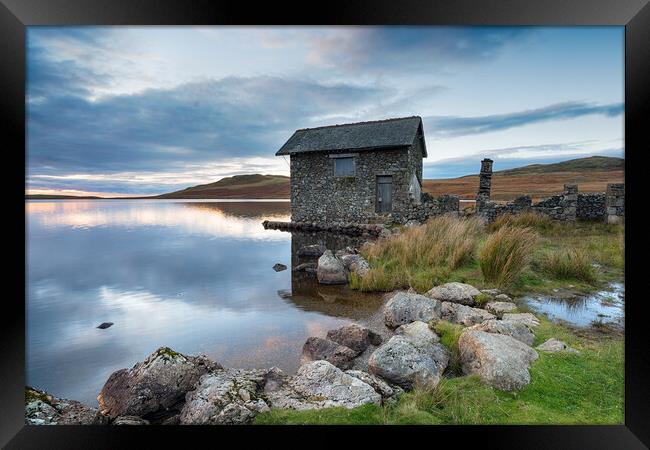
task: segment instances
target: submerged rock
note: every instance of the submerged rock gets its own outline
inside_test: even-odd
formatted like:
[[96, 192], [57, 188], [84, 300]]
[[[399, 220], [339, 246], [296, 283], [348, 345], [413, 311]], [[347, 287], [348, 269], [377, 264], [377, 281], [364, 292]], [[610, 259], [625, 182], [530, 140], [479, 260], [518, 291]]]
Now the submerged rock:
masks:
[[316, 273], [317, 271], [317, 264], [314, 262], [308, 262], [306, 263], [302, 263], [293, 268], [292, 271], [297, 272], [304, 271], [310, 273]]
[[433, 338], [424, 334], [421, 325], [410, 328], [411, 334], [404, 334], [396, 335], [372, 353], [368, 362], [369, 372], [409, 390], [416, 386], [428, 388], [436, 387], [449, 361], [449, 353], [443, 345], [434, 342]]
[[475, 325], [489, 319], [495, 319], [494, 315], [482, 309], [474, 308], [457, 303], [443, 302], [442, 304], [441, 313], [442, 319], [454, 323], [461, 324], [465, 326], [470, 326]]
[[286, 270], [287, 268], [287, 266], [283, 264], [279, 263], [277, 263], [273, 266], [273, 270], [277, 272]]
[[439, 301], [415, 293], [401, 292], [397, 292], [386, 304], [384, 308], [384, 319], [387, 326], [393, 328], [416, 321], [420, 321], [427, 322], [433, 319], [440, 318], [441, 310], [441, 306]]
[[106, 422], [96, 408], [92, 408], [77, 401], [54, 397], [46, 392], [29, 387], [25, 387], [25, 423], [29, 425], [80, 425], [101, 424]]
[[137, 416], [152, 421], [158, 421], [178, 413], [185, 399], [185, 395], [188, 391], [192, 390], [202, 375], [222, 367], [204, 356], [185, 356], [166, 347], [158, 349], [143, 361], [136, 364], [130, 369], [122, 369], [113, 373], [106, 382], [97, 398], [101, 414], [113, 419], [122, 416]]
[[507, 335], [529, 346], [532, 346], [535, 337], [530, 328], [523, 323], [517, 322], [509, 322], [501, 320], [491, 319], [470, 327], [468, 329], [493, 333]]
[[319, 360], [325, 360], [342, 369], [349, 369], [352, 365], [352, 361], [359, 353], [346, 346], [341, 345], [336, 342], [330, 340], [317, 337], [309, 337], [305, 343], [302, 351], [303, 361], [307, 362]]
[[347, 283], [347, 271], [341, 260], [333, 255], [330, 250], [326, 250], [318, 260], [317, 271], [317, 279], [320, 284], [343, 284]]
[[539, 350], [547, 352], [559, 352], [564, 351], [572, 353], [579, 353], [579, 351], [570, 347], [564, 342], [554, 338], [549, 339], [535, 348]]
[[479, 290], [468, 284], [457, 282], [450, 282], [433, 288], [426, 293], [425, 296], [436, 299], [442, 302], [449, 302], [472, 306], [476, 304], [475, 297], [481, 294]]
[[361, 353], [367, 349], [369, 345], [380, 345], [382, 341], [381, 335], [369, 329], [356, 324], [351, 324], [334, 330], [329, 330], [327, 333], [327, 339], [349, 348], [356, 352], [357, 354]]
[[462, 333], [458, 341], [463, 373], [468, 374], [476, 374], [486, 383], [499, 389], [508, 391], [521, 389], [530, 383], [530, 375], [528, 369], [533, 361], [537, 359], [538, 355], [532, 348], [510, 336], [468, 329]]

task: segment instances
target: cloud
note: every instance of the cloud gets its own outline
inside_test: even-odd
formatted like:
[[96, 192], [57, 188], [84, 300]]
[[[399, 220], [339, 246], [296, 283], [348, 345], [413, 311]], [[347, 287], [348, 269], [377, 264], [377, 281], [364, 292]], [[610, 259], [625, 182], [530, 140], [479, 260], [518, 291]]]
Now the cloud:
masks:
[[500, 114], [477, 117], [431, 116], [424, 118], [426, 133], [440, 137], [453, 137], [471, 135], [499, 131], [541, 122], [570, 119], [591, 115], [604, 115], [610, 117], [621, 115], [624, 111], [623, 103], [615, 103], [603, 105], [574, 101], [555, 104], [540, 108], [505, 114]]

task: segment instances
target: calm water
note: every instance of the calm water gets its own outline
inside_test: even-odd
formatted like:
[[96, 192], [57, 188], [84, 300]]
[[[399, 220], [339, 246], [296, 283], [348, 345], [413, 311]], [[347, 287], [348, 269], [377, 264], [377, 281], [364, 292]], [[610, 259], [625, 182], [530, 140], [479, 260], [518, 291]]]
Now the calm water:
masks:
[[552, 319], [565, 321], [578, 326], [588, 326], [600, 322], [620, 326], [624, 326], [624, 285], [620, 283], [611, 283], [609, 289], [597, 292], [591, 295], [569, 299], [557, 299], [549, 296], [529, 297], [523, 300], [534, 310], [545, 314]]
[[[379, 308], [380, 299], [338, 287], [318, 286], [311, 275], [291, 272], [291, 266], [304, 261], [297, 259], [296, 250], [302, 245], [321, 242], [334, 249], [355, 243], [324, 235], [303, 235], [263, 229], [262, 220], [289, 220], [289, 202], [251, 202], [164, 200], [101, 200], [26, 201], [28, 231], [27, 250], [27, 384], [61, 396], [96, 405], [96, 396], [110, 374], [117, 369], [130, 367], [162, 345], [187, 354], [204, 353], [225, 366], [247, 368], [277, 366], [290, 373], [297, 369], [302, 345], [308, 336], [325, 334], [328, 329], [370, 316]], [[278, 262], [289, 266], [288, 270], [276, 272], [271, 267]], [[95, 328], [102, 322], [114, 322], [113, 326], [104, 330]]]

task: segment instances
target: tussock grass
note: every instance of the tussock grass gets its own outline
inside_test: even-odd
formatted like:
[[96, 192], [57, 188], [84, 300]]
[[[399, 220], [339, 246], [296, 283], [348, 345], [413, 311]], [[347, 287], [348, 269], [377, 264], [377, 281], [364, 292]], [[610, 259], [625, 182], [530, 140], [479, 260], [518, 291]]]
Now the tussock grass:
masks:
[[501, 287], [511, 284], [529, 263], [537, 241], [537, 234], [530, 228], [505, 225], [487, 237], [480, 254], [479, 263], [485, 280]]
[[496, 231], [506, 226], [515, 227], [526, 227], [534, 229], [540, 232], [552, 230], [556, 225], [550, 218], [535, 212], [530, 211], [517, 214], [505, 214], [498, 217], [489, 225], [489, 231]]
[[452, 271], [471, 261], [474, 256], [482, 226], [478, 219], [460, 219], [444, 216], [429, 219], [423, 226], [407, 228], [400, 235], [378, 241], [363, 248], [362, 253], [372, 268], [364, 278], [354, 277], [350, 285], [355, 289], [387, 291], [400, 288], [413, 287], [420, 292], [426, 291], [435, 285], [445, 282]]
[[579, 280], [587, 282], [592, 282], [596, 281], [596, 271], [591, 262], [589, 254], [585, 251], [581, 249], [570, 248], [556, 250], [544, 253], [539, 262], [540, 269], [553, 278], [565, 280]]
[[450, 374], [457, 375], [462, 375], [460, 352], [458, 342], [459, 338], [464, 329], [463, 325], [454, 324], [450, 322], [441, 320], [436, 322], [433, 326], [434, 330], [440, 337], [440, 343], [444, 345], [450, 352], [450, 358], [447, 370]]

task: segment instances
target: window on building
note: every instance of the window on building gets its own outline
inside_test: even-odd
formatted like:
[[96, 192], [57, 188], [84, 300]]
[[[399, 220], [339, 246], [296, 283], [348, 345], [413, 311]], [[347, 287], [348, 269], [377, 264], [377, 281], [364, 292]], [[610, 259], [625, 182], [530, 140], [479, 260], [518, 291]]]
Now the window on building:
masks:
[[342, 177], [354, 176], [355, 172], [354, 161], [354, 157], [342, 157], [340, 158], [334, 158], [334, 170], [335, 176]]

